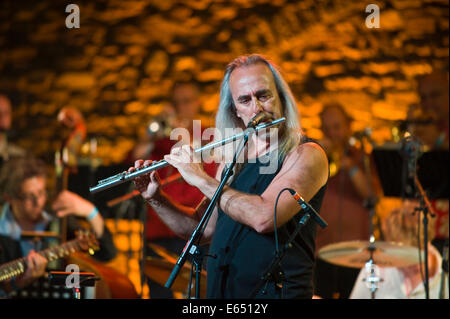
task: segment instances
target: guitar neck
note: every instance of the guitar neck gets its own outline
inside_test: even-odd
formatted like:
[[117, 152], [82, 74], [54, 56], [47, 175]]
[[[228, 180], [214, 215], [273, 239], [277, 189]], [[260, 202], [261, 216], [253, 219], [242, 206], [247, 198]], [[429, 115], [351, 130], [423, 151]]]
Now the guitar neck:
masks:
[[[80, 239], [75, 239], [70, 241], [64, 243], [64, 244], [49, 248], [39, 252], [38, 253], [44, 257], [49, 261], [51, 261], [59, 259], [69, 255], [77, 251], [81, 250], [80, 243]], [[26, 267], [26, 256], [18, 259], [11, 261], [0, 266], [0, 282], [4, 281], [19, 275], [25, 271]]]

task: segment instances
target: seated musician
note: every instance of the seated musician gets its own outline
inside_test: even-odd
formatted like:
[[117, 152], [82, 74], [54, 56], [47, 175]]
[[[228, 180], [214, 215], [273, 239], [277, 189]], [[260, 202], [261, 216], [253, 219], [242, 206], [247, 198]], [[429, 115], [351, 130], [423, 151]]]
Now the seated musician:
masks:
[[[422, 75], [417, 78], [417, 92], [420, 98], [420, 103], [411, 105], [408, 111], [406, 121], [408, 125], [407, 130], [416, 140], [420, 141], [422, 151], [440, 150], [448, 152], [449, 144], [449, 102], [448, 73], [436, 70], [429, 74]], [[442, 281], [442, 255], [446, 256], [444, 248], [448, 244], [449, 224], [448, 219], [449, 205], [448, 198], [430, 199], [431, 209], [436, 216], [429, 218], [428, 244], [429, 252], [428, 264], [429, 268], [429, 298], [437, 298], [444, 297], [448, 298], [448, 282]], [[383, 282], [379, 284], [379, 288], [376, 292], [376, 298], [425, 298], [423, 266], [417, 264], [409, 267], [399, 268], [381, 268], [380, 272]], [[417, 215], [412, 215], [414, 208], [419, 206], [419, 200], [404, 200], [398, 208], [393, 210], [383, 222], [382, 226], [385, 240], [399, 242], [416, 247], [420, 244], [423, 250], [423, 239], [417, 240], [419, 220]], [[365, 271], [361, 271], [352, 292], [351, 298], [369, 298], [369, 290], [362, 281]], [[421, 236], [423, 236], [423, 225], [421, 225]]]
[[[389, 242], [401, 243], [410, 247], [420, 247], [422, 251], [422, 266], [418, 263], [404, 267], [387, 267], [379, 268], [379, 277], [382, 281], [378, 283], [378, 287], [375, 291], [375, 299], [424, 299], [426, 295], [423, 281], [424, 271], [423, 248], [424, 248], [423, 233], [422, 214], [413, 213], [417, 206], [417, 202], [412, 200], [405, 200], [401, 206], [391, 212], [382, 222], [382, 230], [386, 240]], [[428, 259], [429, 281], [429, 297], [433, 299], [438, 299], [441, 291], [442, 267], [441, 269], [442, 260], [441, 253], [430, 243], [435, 235], [434, 229], [435, 225], [435, 219], [429, 219], [428, 230]], [[371, 292], [365, 281], [369, 273], [363, 268], [360, 272], [350, 296], [351, 299], [368, 299], [372, 297]], [[448, 285], [445, 284], [447, 291], [444, 295], [448, 297]], [[417, 250], [417, 259], [419, 254]]]
[[34, 232], [45, 231], [59, 232], [59, 218], [67, 216], [67, 232], [69, 239], [79, 227], [76, 217], [86, 219], [90, 226], [91, 230], [98, 240], [99, 250], [92, 256], [99, 261], [108, 261], [115, 257], [116, 251], [111, 234], [105, 226], [102, 216], [94, 205], [76, 194], [66, 190], [61, 192], [52, 203], [51, 208], [56, 214], [53, 215], [45, 210], [47, 199], [47, 175], [45, 163], [35, 158], [18, 158], [5, 164], [0, 173], [0, 190], [6, 202], [0, 211], [0, 265], [12, 260], [26, 256], [27, 264], [24, 273], [6, 281], [0, 282], [0, 297], [4, 297], [13, 291], [21, 289], [28, 285], [36, 279], [44, 275], [48, 263], [47, 259], [40, 255], [38, 251], [44, 249], [47, 243], [43, 241], [36, 242], [22, 237], [22, 231], [30, 231]]

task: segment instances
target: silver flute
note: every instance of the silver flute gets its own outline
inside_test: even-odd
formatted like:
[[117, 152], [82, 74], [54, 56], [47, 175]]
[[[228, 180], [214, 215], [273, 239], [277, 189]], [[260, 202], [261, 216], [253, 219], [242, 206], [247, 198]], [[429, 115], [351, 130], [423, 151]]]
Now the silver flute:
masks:
[[[123, 172], [99, 181], [97, 185], [89, 188], [90, 193], [96, 193], [126, 182], [132, 180], [137, 177], [141, 175], [146, 174], [169, 165], [168, 161], [160, 160], [147, 167], [143, 167], [132, 172]], [[260, 130], [277, 125], [281, 123], [285, 122], [286, 118], [282, 117], [268, 122], [261, 123], [253, 128], [247, 129], [241, 133], [228, 137], [219, 141], [213, 142], [201, 147], [194, 150], [194, 153], [200, 153], [206, 150], [222, 146], [226, 144], [240, 139], [249, 133], [249, 135]]]

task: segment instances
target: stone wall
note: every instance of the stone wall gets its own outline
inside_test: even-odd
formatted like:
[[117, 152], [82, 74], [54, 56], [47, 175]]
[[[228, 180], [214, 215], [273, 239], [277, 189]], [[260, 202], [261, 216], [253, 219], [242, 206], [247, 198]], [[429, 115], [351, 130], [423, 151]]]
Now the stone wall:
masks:
[[[391, 129], [397, 120], [404, 119], [408, 105], [418, 102], [414, 78], [435, 68], [448, 70], [449, 44], [449, 1], [439, 0], [334, 1], [296, 0], [215, 0], [140, 0], [122, 1], [118, 0], [74, 1], [80, 8], [80, 29], [65, 27], [67, 1], [17, 1], [5, 0], [0, 3], [0, 90], [11, 97], [14, 107], [14, 139], [35, 154], [50, 160], [62, 139], [56, 119], [57, 110], [69, 105], [79, 108], [87, 119], [89, 137], [98, 138], [98, 156], [107, 164], [121, 161], [151, 117], [163, 112], [171, 82], [181, 77], [191, 76], [202, 85], [205, 120], [213, 121], [218, 99], [218, 89], [225, 65], [236, 56], [253, 52], [265, 54], [281, 67], [299, 102], [302, 124], [309, 136], [321, 138], [318, 115], [324, 102], [334, 100], [341, 101], [354, 119], [354, 130], [372, 127], [374, 139], [381, 142], [391, 138]], [[372, 2], [380, 7], [380, 28], [367, 28], [365, 8]]]

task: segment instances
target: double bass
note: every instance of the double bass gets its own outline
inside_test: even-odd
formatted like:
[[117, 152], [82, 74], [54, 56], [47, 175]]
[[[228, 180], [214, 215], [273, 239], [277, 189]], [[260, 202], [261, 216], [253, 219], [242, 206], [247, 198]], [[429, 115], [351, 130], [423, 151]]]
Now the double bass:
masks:
[[[86, 129], [82, 115], [78, 110], [66, 107], [61, 110], [58, 115], [58, 121], [71, 131], [64, 139], [60, 149], [55, 155], [56, 194], [68, 188], [68, 181], [70, 174], [77, 174], [77, 166], [76, 155], [86, 135]], [[75, 264], [85, 271], [94, 273], [101, 279], [96, 282], [95, 299], [133, 299], [140, 298], [131, 280], [124, 274], [98, 261], [88, 254], [81, 252], [76, 252], [66, 257], [66, 264]], [[67, 241], [67, 216], [60, 219], [60, 236], [62, 242]], [[83, 220], [79, 222], [80, 226], [86, 229], [90, 227], [89, 223]]]

